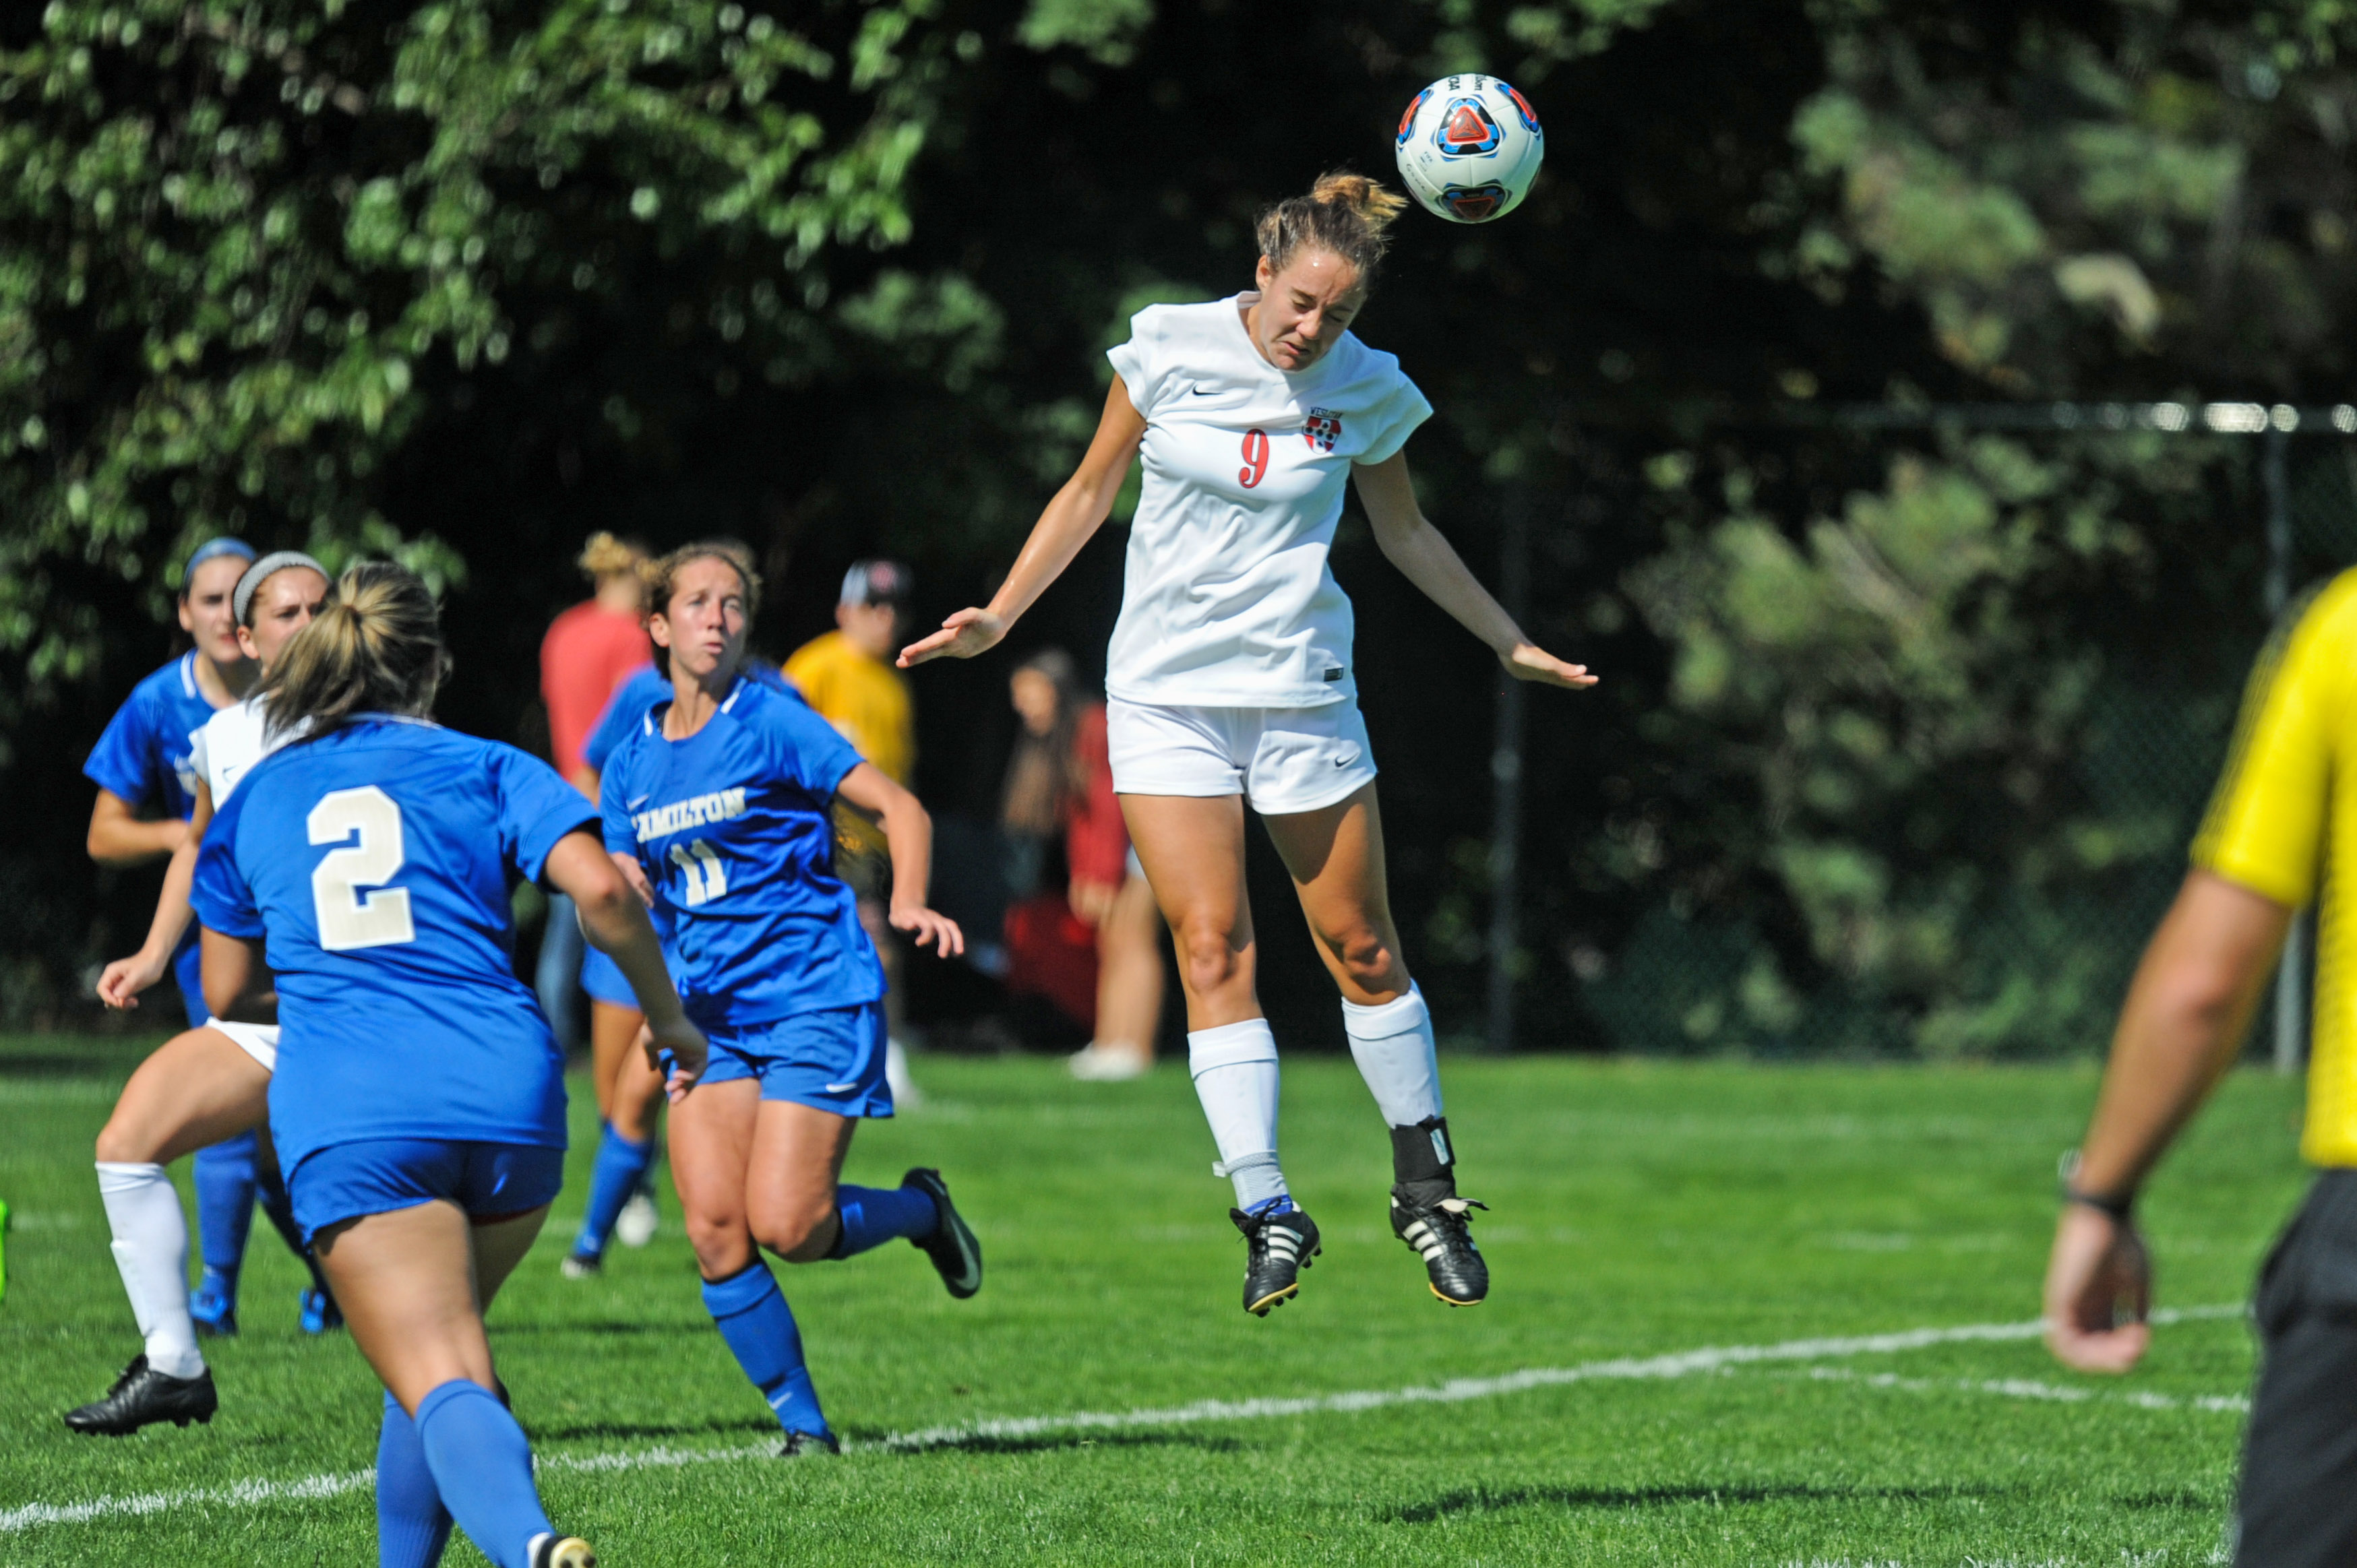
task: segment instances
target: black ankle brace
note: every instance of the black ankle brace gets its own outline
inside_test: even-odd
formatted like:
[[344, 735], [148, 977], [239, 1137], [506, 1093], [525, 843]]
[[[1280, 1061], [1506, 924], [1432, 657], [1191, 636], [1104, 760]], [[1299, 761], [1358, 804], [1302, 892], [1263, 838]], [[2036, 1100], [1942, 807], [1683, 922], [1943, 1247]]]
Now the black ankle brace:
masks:
[[1457, 1196], [1454, 1176], [1455, 1159], [1445, 1117], [1431, 1117], [1411, 1126], [1394, 1126], [1389, 1129], [1394, 1160], [1394, 1193], [1405, 1202], [1426, 1208]]

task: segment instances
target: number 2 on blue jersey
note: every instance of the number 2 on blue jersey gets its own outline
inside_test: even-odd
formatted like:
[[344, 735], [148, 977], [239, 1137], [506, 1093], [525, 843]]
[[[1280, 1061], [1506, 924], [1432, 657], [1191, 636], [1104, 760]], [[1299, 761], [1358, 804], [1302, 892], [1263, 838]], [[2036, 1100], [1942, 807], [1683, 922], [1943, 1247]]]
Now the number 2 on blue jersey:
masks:
[[728, 886], [723, 861], [706, 840], [697, 839], [685, 847], [675, 843], [669, 848], [669, 859], [681, 869], [686, 881], [685, 902], [689, 907], [698, 907], [726, 894]]
[[324, 950], [339, 951], [410, 942], [415, 939], [409, 890], [384, 886], [406, 862], [401, 809], [381, 788], [371, 785], [331, 791], [321, 798], [307, 817], [307, 840], [313, 845], [341, 844], [321, 859], [311, 877], [319, 944]]

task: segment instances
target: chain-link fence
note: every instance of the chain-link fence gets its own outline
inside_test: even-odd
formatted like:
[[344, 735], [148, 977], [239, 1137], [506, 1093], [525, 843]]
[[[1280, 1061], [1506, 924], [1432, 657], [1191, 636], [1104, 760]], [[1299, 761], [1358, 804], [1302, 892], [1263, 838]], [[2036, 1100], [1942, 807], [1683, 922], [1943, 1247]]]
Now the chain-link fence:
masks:
[[[2254, 547], [2238, 581], [2248, 581], [2242, 622], [2225, 641], [2165, 673], [2109, 670], [2083, 702], [2068, 779], [2103, 835], [2072, 875], [1984, 892], [1950, 958], [1977, 1007], [1964, 1055], [2099, 1048], [2142, 950], [2184, 876], [2185, 852], [2222, 762], [2247, 670], [2261, 636], [2309, 588], [2357, 560], [2357, 407], [2304, 410], [2248, 404], [2155, 404], [1988, 409], [1865, 409], [1835, 417], [1854, 428], [2006, 431], [2034, 446], [2041, 432], [2142, 431], [2212, 438], [2213, 493], [2242, 514], [2240, 536]], [[1908, 1032], [1889, 994], [1838, 976], [1798, 984], [1756, 923], [1702, 913], [1677, 896], [1655, 901], [1615, 950], [1580, 976], [1579, 996], [1610, 1048], [1663, 1054], [1735, 1049], [1752, 1053], [1923, 1054], [1937, 1030]], [[2255, 1024], [2254, 1047], [2290, 1066], [2305, 1052], [2309, 929], [2296, 929], [2278, 984], [2279, 1002]], [[2163, 560], [2158, 571], [2224, 570], [2212, 562]]]

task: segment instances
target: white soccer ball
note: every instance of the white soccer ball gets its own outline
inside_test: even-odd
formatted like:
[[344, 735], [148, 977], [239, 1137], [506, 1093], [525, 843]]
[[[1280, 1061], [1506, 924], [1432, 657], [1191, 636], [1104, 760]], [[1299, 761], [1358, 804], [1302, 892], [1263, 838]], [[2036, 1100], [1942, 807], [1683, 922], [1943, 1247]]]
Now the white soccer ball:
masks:
[[1505, 215], [1522, 201], [1543, 163], [1544, 139], [1538, 118], [1523, 96], [1501, 80], [1488, 75], [1466, 74], [1444, 78], [1425, 89], [1412, 102], [1399, 123], [1395, 149], [1397, 167], [1408, 189], [1426, 209], [1458, 223], [1482, 223]]

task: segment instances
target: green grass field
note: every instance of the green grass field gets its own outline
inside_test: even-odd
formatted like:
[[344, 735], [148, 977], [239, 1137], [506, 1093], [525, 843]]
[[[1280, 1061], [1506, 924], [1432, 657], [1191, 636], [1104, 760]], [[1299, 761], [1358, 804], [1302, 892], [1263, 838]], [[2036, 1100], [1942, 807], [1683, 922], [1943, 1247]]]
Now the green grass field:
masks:
[[[2028, 1337], [1933, 1339], [1894, 1349], [1792, 1342], [2032, 1318], [2058, 1151], [2076, 1137], [2093, 1083], [2086, 1069], [1970, 1071], [1453, 1059], [1446, 1070], [1466, 1193], [1485, 1199], [1493, 1299], [1468, 1312], [1440, 1307], [1383, 1220], [1388, 1144], [1347, 1061], [1305, 1060], [1286, 1075], [1287, 1172], [1327, 1238], [1299, 1300], [1258, 1321], [1237, 1308], [1242, 1249], [1184, 1072], [1123, 1086], [1076, 1086], [1049, 1061], [924, 1060], [930, 1108], [863, 1132], [848, 1175], [884, 1183], [915, 1162], [942, 1165], [984, 1238], [991, 1273], [978, 1299], [952, 1303], [917, 1252], [897, 1245], [849, 1263], [780, 1270], [833, 1421], [861, 1446], [838, 1461], [774, 1462], [774, 1426], [707, 1323], [668, 1192], [663, 1233], [642, 1252], [616, 1251], [602, 1281], [566, 1283], [556, 1268], [582, 1197], [592, 1120], [576, 1082], [574, 1185], [493, 1313], [493, 1338], [555, 1518], [616, 1565], [813, 1563], [2200, 1563], [2218, 1558], [2252, 1358], [2239, 1304], [2269, 1237], [2298, 1197], [2295, 1085], [2238, 1074], [2162, 1175], [2147, 1205], [2166, 1306], [2228, 1308], [2163, 1327], [2145, 1370], [2115, 1383], [2066, 1374]], [[296, 1332], [296, 1266], [258, 1222], [240, 1337], [210, 1350], [224, 1404], [212, 1425], [97, 1441], [67, 1434], [57, 1412], [101, 1391], [136, 1346], [106, 1248], [89, 1144], [136, 1051], [55, 1037], [0, 1045], [0, 1194], [16, 1210], [0, 1321], [0, 1563], [371, 1563], [376, 1385], [347, 1339]], [[1456, 1400], [1318, 1400], [1583, 1367], [1581, 1375], [1459, 1387]], [[1760, 1346], [1773, 1355], [1658, 1358]], [[1163, 1412], [1091, 1425], [1056, 1418]]]

